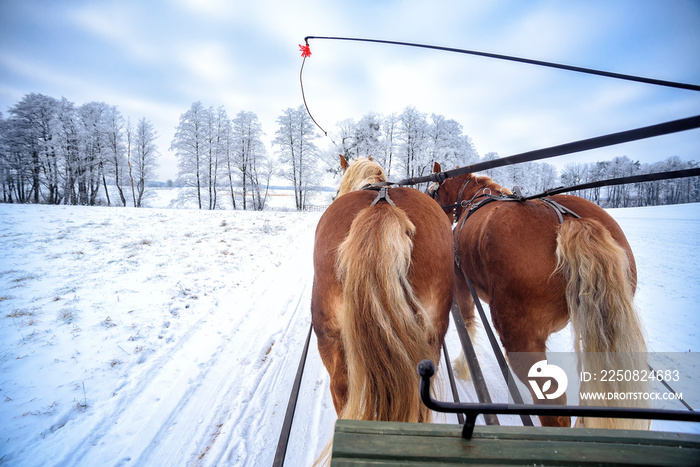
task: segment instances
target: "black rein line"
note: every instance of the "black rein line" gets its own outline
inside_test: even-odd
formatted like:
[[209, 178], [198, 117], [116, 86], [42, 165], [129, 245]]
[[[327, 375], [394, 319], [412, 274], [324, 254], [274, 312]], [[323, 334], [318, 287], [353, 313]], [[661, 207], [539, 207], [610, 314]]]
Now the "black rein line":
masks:
[[376, 43], [405, 46], [460, 53], [495, 59], [505, 60], [522, 63], [559, 69], [576, 72], [608, 77], [618, 79], [687, 90], [700, 91], [700, 85], [676, 82], [636, 76], [562, 64], [504, 55], [463, 49], [439, 46], [405, 42], [360, 38], [339, 37], [325, 36], [308, 36], [303, 39], [308, 46], [309, 39], [351, 41]]

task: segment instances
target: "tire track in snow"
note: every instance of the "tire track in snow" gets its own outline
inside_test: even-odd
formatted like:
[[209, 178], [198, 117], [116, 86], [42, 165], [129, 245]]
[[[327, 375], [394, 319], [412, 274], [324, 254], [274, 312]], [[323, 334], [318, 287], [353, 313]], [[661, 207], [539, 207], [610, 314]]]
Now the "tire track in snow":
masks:
[[[266, 465], [260, 457], [267, 458], [271, 450], [270, 463], [274, 454], [274, 449], [281, 427], [291, 384], [300, 356], [301, 346], [310, 322], [310, 316], [307, 305], [310, 299], [310, 280], [307, 276], [301, 288], [301, 293], [290, 302], [292, 310], [281, 331], [274, 334], [275, 347], [266, 357], [264, 362], [259, 362], [261, 368], [247, 376], [246, 389], [231, 404], [239, 408], [235, 419], [217, 439], [217, 446], [203, 465]], [[261, 442], [264, 447], [261, 453]]]
[[[251, 411], [252, 401], [265, 381], [272, 368], [265, 363], [270, 359], [271, 351], [266, 354], [272, 343], [279, 342], [279, 330], [263, 330], [257, 334], [246, 326], [237, 330], [236, 335], [226, 340], [225, 346], [219, 349], [208, 364], [207, 373], [200, 378], [200, 382], [185, 395], [176, 409], [154, 437], [157, 443], [143, 453], [139, 461], [146, 465], [151, 465], [170, 456], [174, 463], [188, 458], [187, 465], [195, 465], [209, 463], [233, 426], [236, 430], [249, 425], [254, 426], [256, 411]], [[249, 354], [257, 360], [248, 364], [249, 372], [231, 371], [232, 364], [243, 349], [258, 349]], [[255, 432], [255, 428], [246, 432]], [[303, 288], [299, 301], [304, 293]], [[216, 460], [215, 465], [221, 464]]]
[[[222, 302], [235, 303], [242, 313], [229, 337], [206, 364], [206, 374], [199, 378], [199, 382], [181, 402], [171, 417], [154, 437], [154, 443], [139, 458], [137, 464], [150, 465], [154, 462], [162, 463], [165, 458], [174, 463], [185, 461], [189, 465], [220, 465], [228, 463], [225, 458], [231, 459], [233, 451], [242, 439], [245, 443], [241, 454], [247, 458], [254, 447], [249, 441], [266, 415], [260, 409], [268, 399], [266, 387], [275, 383], [280, 372], [288, 371], [284, 365], [273, 366], [275, 355], [284, 351], [290, 334], [295, 332], [294, 325], [300, 321], [309, 322], [308, 314], [301, 312], [310, 302], [310, 275], [299, 274], [299, 266], [309, 262], [308, 252], [303, 248], [296, 248], [284, 259], [282, 267], [262, 276], [251, 289], [261, 292], [256, 296], [240, 291]], [[280, 294], [280, 283], [290, 282], [291, 294]], [[262, 320], [251, 315], [259, 313], [270, 313], [270, 319]], [[288, 280], [296, 276], [298, 280]]]

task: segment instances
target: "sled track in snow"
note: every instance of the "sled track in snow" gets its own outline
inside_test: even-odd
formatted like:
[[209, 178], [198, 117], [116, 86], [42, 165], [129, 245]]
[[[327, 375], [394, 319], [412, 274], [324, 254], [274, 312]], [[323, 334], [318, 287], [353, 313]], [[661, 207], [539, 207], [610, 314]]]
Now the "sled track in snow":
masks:
[[[166, 353], [159, 353], [132, 367], [127, 382], [118, 388], [110, 400], [96, 402], [103, 405], [91, 418], [90, 409], [75, 422], [80, 423], [82, 435], [71, 443], [62, 442], [65, 427], [47, 435], [47, 439], [33, 441], [14, 451], [8, 461], [23, 459], [22, 465], [104, 465], [130, 466], [163, 465], [268, 465], [274, 455], [274, 445], [268, 440], [277, 438], [284, 415], [288, 387], [292, 384], [294, 373], [288, 369], [296, 366], [310, 321], [311, 263], [307, 247], [291, 246], [277, 266], [271, 264], [246, 287], [239, 286], [212, 298], [212, 310], [193, 324]], [[303, 242], [312, 241], [312, 237], [300, 229], [290, 229], [290, 234]], [[30, 455], [48, 447], [53, 454]], [[263, 291], [253, 297], [249, 290]], [[270, 318], [260, 320], [260, 312]], [[270, 447], [261, 452], [260, 445]]]

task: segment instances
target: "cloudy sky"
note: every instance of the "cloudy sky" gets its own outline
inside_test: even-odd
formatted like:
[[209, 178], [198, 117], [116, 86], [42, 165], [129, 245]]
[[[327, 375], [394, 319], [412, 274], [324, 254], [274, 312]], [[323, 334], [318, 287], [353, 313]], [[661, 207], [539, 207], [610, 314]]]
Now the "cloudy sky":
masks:
[[[504, 54], [700, 85], [700, 2], [695, 0], [535, 1], [506, 0], [472, 1], [266, 1], [184, 0], [162, 1], [117, 0], [113, 1], [0, 0], [0, 111], [4, 114], [26, 94], [34, 91], [80, 104], [99, 100], [118, 107], [124, 116], [149, 119], [158, 129], [161, 155], [160, 180], [177, 176], [175, 159], [169, 148], [179, 118], [196, 100], [213, 107], [224, 105], [231, 117], [243, 109], [257, 114], [270, 141], [277, 128], [276, 119], [284, 109], [302, 104], [299, 82], [300, 57], [298, 44], [307, 36], [347, 36], [421, 43]], [[412, 106], [427, 114], [436, 113], [460, 122], [480, 153], [497, 152], [502, 156], [700, 114], [700, 92], [669, 89], [445, 52], [363, 43], [313, 40], [303, 75], [308, 104], [315, 119], [331, 134], [339, 121], [373, 112], [388, 114]], [[686, 160], [700, 160], [700, 129], [641, 142], [561, 158], [551, 161], [561, 167], [567, 163], [610, 159], [621, 154], [646, 163], [677, 155]], [[316, 141], [321, 148], [331, 144], [329, 137]]]

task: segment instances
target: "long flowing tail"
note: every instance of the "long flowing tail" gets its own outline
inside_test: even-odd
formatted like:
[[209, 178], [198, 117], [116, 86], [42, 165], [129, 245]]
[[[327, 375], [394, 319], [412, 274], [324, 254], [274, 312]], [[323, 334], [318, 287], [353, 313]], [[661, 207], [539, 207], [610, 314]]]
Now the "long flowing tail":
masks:
[[[574, 334], [574, 345], [579, 359], [579, 368], [597, 376], [581, 384], [581, 392], [604, 394], [605, 399], [589, 401], [589, 405], [613, 406], [618, 405], [642, 407], [648, 405], [643, 399], [614, 400], [622, 394], [638, 393], [647, 391], [646, 383], [633, 377], [634, 371], [646, 371], [646, 346], [641, 325], [633, 301], [636, 282], [627, 252], [615, 241], [607, 229], [600, 223], [591, 219], [574, 219], [565, 221], [559, 228], [556, 253], [558, 270], [562, 271], [566, 281], [566, 296]], [[649, 420], [582, 418], [577, 421], [577, 426], [628, 429], [649, 429]], [[623, 373], [621, 378], [605, 378], [613, 381], [601, 381], [612, 370], [630, 370], [628, 379]], [[587, 401], [581, 400], [582, 406]]]
[[439, 361], [439, 348], [435, 349], [435, 332], [425, 310], [416, 298], [409, 279], [415, 227], [403, 210], [385, 203], [379, 203], [362, 210], [354, 220], [347, 238], [339, 247], [337, 269], [338, 278], [343, 285], [343, 310], [340, 325], [348, 372], [348, 400], [340, 418], [412, 422], [430, 422], [430, 412], [420, 401], [418, 389], [419, 379], [416, 370], [417, 363], [426, 357]]

